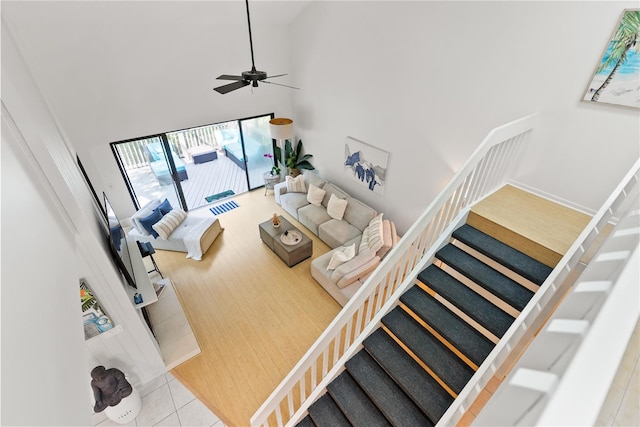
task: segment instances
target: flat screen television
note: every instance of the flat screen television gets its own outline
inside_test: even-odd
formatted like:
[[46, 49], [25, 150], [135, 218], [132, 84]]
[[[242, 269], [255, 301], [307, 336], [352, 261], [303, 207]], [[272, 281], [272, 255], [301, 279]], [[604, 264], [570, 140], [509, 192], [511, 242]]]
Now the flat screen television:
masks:
[[137, 288], [130, 255], [125, 233], [105, 193], [103, 192], [108, 227], [107, 236], [109, 242], [110, 252], [118, 268], [124, 277], [128, 285], [134, 288]]

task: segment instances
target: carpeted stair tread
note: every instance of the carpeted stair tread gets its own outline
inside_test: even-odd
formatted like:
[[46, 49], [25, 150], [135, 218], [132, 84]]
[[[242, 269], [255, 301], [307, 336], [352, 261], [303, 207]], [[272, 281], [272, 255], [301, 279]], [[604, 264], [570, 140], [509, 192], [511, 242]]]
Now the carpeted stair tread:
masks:
[[490, 258], [538, 285], [543, 283], [552, 271], [552, 269], [531, 257], [511, 247], [465, 223], [464, 225], [455, 230], [452, 237]]
[[307, 415], [295, 425], [298, 427], [316, 427], [316, 425], [311, 418], [310, 415], [307, 414]]
[[423, 426], [432, 425], [430, 421], [384, 370], [376, 362], [363, 348], [346, 362], [345, 366], [347, 370], [372, 401], [389, 421], [393, 426], [409, 426], [418, 425]]
[[418, 279], [454, 305], [493, 334], [499, 338], [503, 336], [515, 319], [511, 316], [467, 287], [463, 284], [433, 264], [430, 265], [418, 275]]
[[365, 348], [377, 362], [382, 367], [429, 418], [433, 425], [438, 421], [453, 402], [453, 397], [444, 390], [436, 380], [432, 377], [414, 360], [382, 329], [379, 328], [364, 340], [363, 344]]
[[401, 296], [400, 300], [429, 325], [433, 328], [463, 354], [469, 358], [472, 362], [479, 366], [484, 360], [493, 348], [494, 344], [477, 330], [457, 316], [442, 304], [420, 288], [414, 285]]
[[382, 318], [382, 323], [441, 379], [456, 393], [460, 392], [474, 373], [473, 369], [466, 364], [451, 351], [419, 324], [406, 312], [399, 307], [396, 307]]
[[316, 425], [311, 418], [310, 415], [308, 415], [306, 416], [295, 425], [298, 427], [316, 427]]
[[435, 257], [472, 280], [513, 307], [520, 311], [524, 308], [534, 293], [501, 273], [485, 264], [462, 250], [451, 244], [447, 244], [436, 253]]
[[351, 425], [336, 403], [329, 394], [326, 393], [313, 403], [308, 409], [309, 415], [315, 426], [320, 427], [331, 427], [335, 426], [340, 427], [350, 427]]
[[350, 423], [357, 427], [389, 426], [391, 425], [365, 393], [347, 371], [343, 371], [340, 375], [333, 380], [327, 387], [328, 392]]

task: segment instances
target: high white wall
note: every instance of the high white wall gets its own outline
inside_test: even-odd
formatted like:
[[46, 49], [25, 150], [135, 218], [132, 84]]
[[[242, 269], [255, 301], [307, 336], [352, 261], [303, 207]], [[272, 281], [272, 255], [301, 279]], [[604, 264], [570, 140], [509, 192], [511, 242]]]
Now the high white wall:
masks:
[[74, 237], [68, 230], [67, 225], [41, 183], [25, 172], [24, 158], [17, 147], [16, 137], [4, 121], [9, 119], [3, 111], [1, 172], [2, 188], [2, 302], [0, 311], [2, 344], [1, 425], [90, 425], [90, 398], [87, 392], [87, 375], [85, 369], [84, 341], [79, 300], [78, 276], [73, 263], [77, 259]]
[[[230, 82], [215, 79], [221, 74], [238, 74], [251, 68], [251, 59], [244, 1], [148, 2], [123, 1], [113, 2], [10, 2], [3, 3], [2, 13], [13, 32], [29, 67], [83, 163], [98, 193], [106, 191], [117, 215], [123, 218], [133, 213], [133, 206], [109, 146], [110, 142], [229, 120], [274, 112], [278, 115], [290, 116], [291, 90], [273, 85], [262, 84], [256, 89], [247, 87], [226, 95], [220, 95], [212, 88]], [[288, 16], [303, 6], [303, 2], [250, 2], [254, 51], [256, 68], [272, 74], [288, 73], [290, 66], [288, 31], [278, 15]], [[287, 84], [289, 76], [273, 80]], [[280, 15], [272, 9], [281, 3]]]
[[[402, 232], [419, 215], [492, 128], [531, 113], [541, 112], [539, 127], [535, 132], [535, 145], [527, 154], [527, 163], [519, 172], [517, 182], [586, 210], [596, 210], [639, 155], [639, 111], [579, 102], [624, 7], [638, 7], [635, 2], [350, 2], [314, 2], [292, 24], [292, 74], [302, 90], [295, 95], [293, 108], [296, 131], [324, 177], [330, 178], [394, 219]], [[344, 176], [342, 165], [345, 139], [348, 135], [390, 152], [387, 187], [383, 196], [372, 194]]]
[[[98, 225], [90, 194], [76, 164], [75, 156], [25, 65], [11, 35], [3, 24], [2, 31], [2, 307], [2, 425], [89, 425], [92, 408], [89, 371], [98, 364], [118, 368], [126, 372], [134, 385], [146, 382], [166, 371], [156, 343], [123, 287], [123, 281], [106, 251], [104, 232]], [[102, 336], [94, 338], [85, 346], [79, 295], [79, 280], [82, 276], [86, 279], [100, 302], [121, 332], [108, 338]]]
[[[394, 219], [402, 232], [411, 224], [492, 128], [536, 111], [542, 115], [528, 163], [519, 170], [518, 183], [587, 211], [594, 211], [638, 155], [638, 110], [579, 102], [623, 9], [636, 6], [636, 2], [557, 2], [409, 1], [251, 2], [256, 64], [269, 72], [289, 72], [280, 82], [302, 87], [299, 91], [264, 85], [253, 91], [248, 88], [223, 96], [212, 91], [218, 74], [239, 72], [250, 67], [243, 2], [202, 1], [198, 2], [4, 2], [2, 12], [12, 27], [25, 58], [99, 192], [105, 189], [120, 216], [125, 217], [134, 210], [108, 145], [114, 141], [268, 112], [294, 117], [296, 138], [301, 138], [318, 171]], [[374, 195], [345, 177], [342, 167], [345, 137], [351, 136], [390, 152], [387, 187], [383, 196]]]

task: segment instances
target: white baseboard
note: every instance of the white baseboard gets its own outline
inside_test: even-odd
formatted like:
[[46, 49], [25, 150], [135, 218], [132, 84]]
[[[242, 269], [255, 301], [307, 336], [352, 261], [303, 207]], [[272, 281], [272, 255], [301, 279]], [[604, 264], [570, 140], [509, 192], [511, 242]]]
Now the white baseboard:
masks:
[[564, 206], [593, 217], [597, 211], [567, 200], [545, 192], [531, 186], [514, 181], [508, 180], [507, 182], [508, 184], [521, 189], [553, 202]]

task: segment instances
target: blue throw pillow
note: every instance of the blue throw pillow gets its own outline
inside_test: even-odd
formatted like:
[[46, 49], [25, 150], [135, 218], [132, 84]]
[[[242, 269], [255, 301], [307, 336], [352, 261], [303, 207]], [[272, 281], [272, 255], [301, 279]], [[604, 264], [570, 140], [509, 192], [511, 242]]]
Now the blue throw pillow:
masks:
[[163, 216], [165, 215], [173, 209], [169, 201], [165, 197], [165, 199], [156, 209], [160, 211]]
[[155, 209], [150, 215], [144, 218], [139, 219], [140, 222], [145, 229], [155, 238], [156, 238], [160, 235], [151, 227], [156, 223], [161, 220], [163, 216], [159, 209]]

